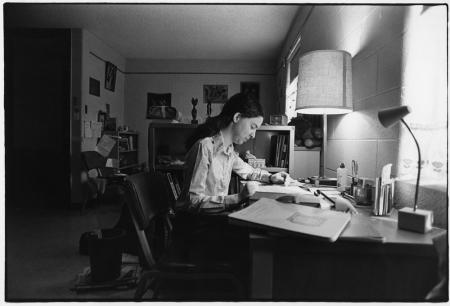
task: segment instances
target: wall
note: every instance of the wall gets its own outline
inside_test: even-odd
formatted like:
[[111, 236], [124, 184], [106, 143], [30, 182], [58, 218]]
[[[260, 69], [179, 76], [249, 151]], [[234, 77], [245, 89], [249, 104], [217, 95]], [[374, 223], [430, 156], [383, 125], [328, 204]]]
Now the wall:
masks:
[[[106, 103], [110, 104], [110, 117], [117, 117], [117, 125], [123, 125], [124, 103], [124, 94], [125, 78], [123, 74], [117, 70], [115, 91], [113, 92], [104, 88], [105, 72], [105, 61], [109, 61], [115, 65], [124, 72], [126, 62], [125, 58], [105, 44], [98, 38], [86, 30], [82, 30], [82, 95], [81, 99], [82, 103], [82, 123], [87, 120], [93, 121], [97, 121], [97, 115], [99, 110], [106, 111]], [[89, 94], [89, 78], [91, 77], [100, 81], [100, 97]], [[82, 151], [91, 150], [95, 148], [98, 138], [83, 138], [81, 144]], [[90, 53], [92, 52], [102, 59], [100, 59]], [[85, 106], [87, 106], [87, 114], [85, 111]]]
[[[124, 121], [130, 128], [138, 131], [140, 136], [139, 147], [139, 161], [148, 163], [147, 140], [147, 132], [149, 121], [146, 117], [147, 99], [147, 92], [160, 93], [172, 93], [172, 104], [183, 116], [182, 122], [190, 123], [192, 106], [191, 97], [198, 98], [199, 102], [197, 106], [198, 114], [198, 119], [204, 120], [206, 116], [206, 106], [203, 102], [203, 84], [219, 84], [228, 85], [228, 97], [240, 91], [240, 81], [259, 82], [260, 86], [260, 101], [264, 108], [265, 114], [265, 122], [268, 122], [269, 115], [277, 112], [274, 65], [270, 62], [195, 60], [159, 60], [131, 59], [127, 62], [127, 74], [125, 84], [125, 114]], [[222, 104], [212, 104], [212, 116], [217, 115], [220, 111]]]
[[[388, 163], [393, 163], [393, 173], [396, 174], [396, 170], [399, 140], [399, 125], [387, 129], [381, 126], [377, 119], [377, 110], [400, 105], [403, 98], [403, 66], [404, 58], [408, 53], [404, 43], [405, 37], [408, 33], [407, 20], [410, 6], [374, 6], [370, 5], [334, 6], [318, 5], [306, 7], [300, 12], [290, 31], [284, 47], [282, 56], [284, 56], [298, 33], [302, 35], [301, 54], [312, 50], [329, 49], [339, 49], [348, 51], [352, 54], [353, 98], [354, 112], [346, 115], [328, 116], [328, 148], [325, 175], [335, 178], [337, 166], [343, 161], [350, 168], [352, 158], [359, 162], [360, 176], [373, 178], [380, 175], [382, 166]], [[429, 192], [424, 189], [418, 200], [426, 206], [435, 202]], [[409, 206], [411, 202], [411, 193], [398, 191], [397, 201]], [[445, 198], [438, 195], [436, 198], [440, 204], [445, 203]], [[444, 224], [443, 219], [437, 223]], [[311, 8], [311, 14], [307, 18]]]

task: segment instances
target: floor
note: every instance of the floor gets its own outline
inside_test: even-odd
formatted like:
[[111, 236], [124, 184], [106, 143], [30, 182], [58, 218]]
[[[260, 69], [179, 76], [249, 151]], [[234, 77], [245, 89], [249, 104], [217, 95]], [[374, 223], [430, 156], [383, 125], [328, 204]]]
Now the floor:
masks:
[[[79, 254], [79, 243], [80, 235], [85, 232], [103, 228], [110, 228], [118, 221], [121, 209], [120, 205], [103, 204], [88, 208], [82, 215], [77, 208], [48, 209], [48, 208], [7, 209], [5, 223], [6, 229], [5, 236], [6, 240], [5, 301], [28, 301], [32, 302], [49, 301], [100, 301], [104, 300], [123, 301], [132, 301], [135, 288], [123, 289], [104, 289], [87, 291], [80, 293], [71, 290], [79, 273], [90, 266], [89, 256]], [[161, 299], [174, 301], [181, 300], [231, 300], [229, 289], [221, 286], [213, 286], [209, 283], [193, 282], [181, 282], [170, 284], [169, 288], [177, 288], [173, 291], [161, 290]], [[150, 295], [146, 294], [143, 299], [149, 299]], [[215, 288], [223, 288], [221, 292]]]
[[82, 215], [79, 209], [52, 209], [44, 208], [7, 210], [6, 227], [6, 239], [5, 300], [10, 301], [59, 301], [82, 300], [100, 300], [107, 299], [128, 300], [133, 297], [134, 289], [117, 291], [118, 290], [98, 290], [78, 294], [70, 289], [74, 285], [77, 275], [90, 265], [88, 256], [79, 254], [78, 248], [80, 235], [84, 232], [102, 228], [112, 227], [118, 219], [121, 207], [113, 205], [101, 205], [86, 210]]

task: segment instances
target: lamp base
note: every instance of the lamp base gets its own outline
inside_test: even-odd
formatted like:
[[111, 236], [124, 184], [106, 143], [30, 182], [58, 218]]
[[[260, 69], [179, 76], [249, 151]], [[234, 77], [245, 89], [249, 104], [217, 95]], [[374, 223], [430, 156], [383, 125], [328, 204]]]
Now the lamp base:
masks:
[[433, 218], [433, 212], [431, 211], [418, 209], [414, 210], [415, 209], [408, 207], [398, 210], [398, 228], [415, 232], [424, 233], [428, 231], [432, 228]]

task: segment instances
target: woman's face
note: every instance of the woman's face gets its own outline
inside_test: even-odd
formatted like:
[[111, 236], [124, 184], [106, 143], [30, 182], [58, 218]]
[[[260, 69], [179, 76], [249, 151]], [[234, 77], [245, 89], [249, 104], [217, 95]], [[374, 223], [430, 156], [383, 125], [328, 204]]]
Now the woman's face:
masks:
[[263, 121], [263, 117], [262, 116], [250, 118], [242, 117], [238, 112], [234, 118], [232, 127], [232, 131], [233, 143], [238, 144], [242, 144], [251, 139], [255, 137], [256, 129], [260, 127]]

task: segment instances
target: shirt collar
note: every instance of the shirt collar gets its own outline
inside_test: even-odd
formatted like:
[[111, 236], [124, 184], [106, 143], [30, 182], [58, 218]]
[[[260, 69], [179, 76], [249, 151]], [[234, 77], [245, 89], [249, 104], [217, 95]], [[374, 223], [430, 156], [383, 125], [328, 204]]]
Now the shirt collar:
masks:
[[221, 151], [225, 152], [224, 153], [224, 154], [229, 155], [234, 151], [234, 147], [233, 144], [231, 144], [225, 148], [224, 145], [224, 139], [221, 131], [220, 131], [215, 135], [213, 136], [214, 152], [216, 154]]

